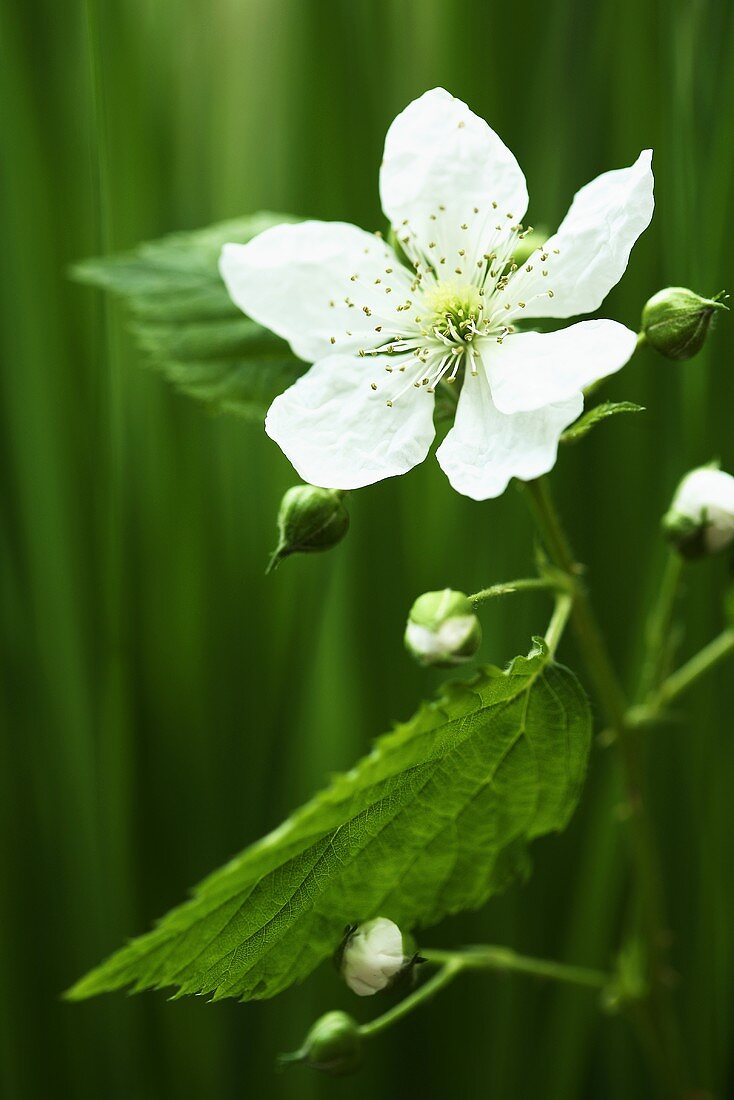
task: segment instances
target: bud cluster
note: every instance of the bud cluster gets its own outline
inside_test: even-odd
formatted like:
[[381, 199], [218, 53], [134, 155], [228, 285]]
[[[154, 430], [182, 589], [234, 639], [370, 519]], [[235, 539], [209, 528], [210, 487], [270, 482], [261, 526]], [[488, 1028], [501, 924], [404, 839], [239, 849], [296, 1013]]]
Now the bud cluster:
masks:
[[[410, 973], [415, 963], [421, 961], [418, 955], [406, 956], [403, 935], [398, 925], [388, 918], [378, 917], [361, 924], [349, 926], [336, 955], [336, 961], [343, 977], [350, 989], [359, 996], [370, 996], [393, 985], [401, 976]], [[353, 1073], [361, 1065], [363, 1040], [367, 1033], [347, 1014], [340, 1011], [331, 1011], [322, 1016], [311, 1028], [301, 1048], [296, 1052], [279, 1056], [279, 1064], [300, 1063], [334, 1076], [341, 1076]]]

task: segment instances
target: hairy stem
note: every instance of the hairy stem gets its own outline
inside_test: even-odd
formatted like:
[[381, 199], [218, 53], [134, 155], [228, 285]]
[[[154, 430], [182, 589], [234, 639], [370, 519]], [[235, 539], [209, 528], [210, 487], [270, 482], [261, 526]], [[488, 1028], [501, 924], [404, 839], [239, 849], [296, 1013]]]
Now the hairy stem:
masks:
[[551, 558], [574, 582], [572, 621], [589, 674], [614, 736], [623, 773], [628, 811], [628, 833], [649, 956], [651, 992], [648, 1007], [651, 1025], [663, 1055], [659, 1064], [666, 1066], [666, 1079], [662, 1084], [668, 1096], [685, 1096], [677, 1023], [665, 980], [666, 964], [665, 949], [668, 939], [662, 882], [656, 843], [643, 800], [641, 763], [635, 738], [627, 723], [627, 702], [591, 604], [582, 574], [554, 503], [546, 479], [542, 478], [525, 485], [534, 517]]
[[573, 608], [573, 596], [567, 593], [557, 595], [553, 614], [545, 634], [545, 640], [550, 653], [553, 658]]
[[645, 657], [643, 662], [637, 696], [640, 701], [645, 700], [659, 683], [666, 671], [666, 666], [671, 652], [670, 637], [673, 618], [683, 572], [684, 560], [676, 551], [670, 550], [664, 566], [657, 598], [648, 620], [645, 635]]
[[[717, 667], [721, 662], [734, 653], [734, 628], [727, 628], [717, 636], [664, 681], [642, 701], [629, 709], [626, 716], [626, 727], [631, 730], [654, 723], [665, 717], [670, 704], [696, 684], [699, 680]], [[613, 744], [616, 739], [616, 732], [608, 727], [598, 737], [598, 743], [605, 748]]]
[[729, 656], [734, 654], [734, 628], [729, 627], [723, 631], [682, 666], [665, 679], [649, 697], [629, 712], [629, 725], [640, 725], [654, 720], [662, 715], [671, 702], [687, 691], [703, 676], [710, 672]]
[[449, 984], [463, 971], [490, 971], [523, 973], [537, 978], [601, 990], [610, 985], [612, 978], [605, 972], [589, 968], [567, 965], [553, 961], [523, 956], [504, 946], [481, 946], [452, 951], [430, 949], [421, 953], [424, 964], [440, 967], [435, 975], [421, 985], [397, 1005], [379, 1017], [361, 1027], [360, 1032], [363, 1038], [369, 1038], [384, 1031], [401, 1020]]
[[425, 950], [422, 954], [428, 964], [445, 966], [453, 961], [460, 961], [462, 969], [473, 970], [488, 970], [521, 973], [539, 978], [599, 989], [609, 986], [612, 980], [611, 976], [606, 972], [589, 968], [563, 964], [555, 961], [523, 956], [504, 946], [480, 946], [455, 951]]
[[436, 974], [393, 1008], [379, 1017], [360, 1028], [361, 1036], [368, 1038], [380, 1033], [399, 1021], [428, 999], [433, 996], [450, 983], [464, 968], [460, 959], [451, 957]]
[[558, 584], [551, 580], [540, 577], [536, 578], [522, 578], [507, 582], [497, 583], [470, 595], [469, 599], [477, 606], [491, 599], [501, 596], [513, 594], [520, 591], [548, 591], [552, 592], [558, 590]]

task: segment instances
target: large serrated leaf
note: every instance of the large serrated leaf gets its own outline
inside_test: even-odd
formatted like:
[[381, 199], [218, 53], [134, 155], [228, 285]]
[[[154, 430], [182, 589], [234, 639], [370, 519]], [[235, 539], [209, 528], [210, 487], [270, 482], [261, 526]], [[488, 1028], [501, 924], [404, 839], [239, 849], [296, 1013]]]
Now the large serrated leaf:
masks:
[[517, 658], [507, 670], [485, 669], [469, 684], [450, 684], [444, 696], [377, 741], [372, 752], [274, 831], [204, 881], [190, 900], [168, 914], [154, 930], [127, 945], [76, 984], [67, 996], [74, 1000], [132, 985], [133, 989], [177, 987], [179, 994], [204, 993], [216, 999], [233, 996], [245, 999], [270, 997], [306, 976], [337, 947], [345, 925], [383, 914], [407, 929], [430, 925], [448, 914], [479, 906], [527, 870], [527, 843], [534, 838], [564, 828], [577, 802], [587, 763], [591, 725], [589, 702], [572, 672], [552, 662], [542, 641], [537, 641], [528, 658]]
[[151, 362], [178, 388], [217, 409], [249, 418], [262, 418], [272, 400], [306, 370], [308, 365], [294, 357], [285, 342], [244, 315], [231, 301], [218, 272], [218, 258], [225, 242], [245, 243], [271, 225], [295, 219], [268, 213], [260, 213], [192, 232], [175, 234], [139, 246], [130, 252], [87, 260], [77, 265], [71, 272], [77, 280], [112, 291], [126, 302], [133, 318], [133, 330]]
[[561, 439], [562, 443], [575, 443], [583, 438], [602, 421], [622, 413], [635, 413], [645, 411], [643, 407], [634, 403], [626, 402], [604, 402], [591, 408], [578, 420], [562, 434]]

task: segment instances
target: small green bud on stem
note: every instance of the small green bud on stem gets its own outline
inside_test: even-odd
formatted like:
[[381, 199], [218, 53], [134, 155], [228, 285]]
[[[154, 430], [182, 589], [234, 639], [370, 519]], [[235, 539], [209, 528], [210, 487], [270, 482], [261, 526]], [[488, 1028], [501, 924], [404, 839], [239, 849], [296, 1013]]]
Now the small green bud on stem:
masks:
[[287, 490], [282, 499], [278, 516], [279, 541], [265, 572], [270, 572], [286, 557], [295, 553], [307, 553], [325, 551], [337, 545], [346, 534], [349, 527], [349, 515], [344, 503], [342, 491], [322, 488], [309, 485], [298, 485]]
[[407, 622], [404, 640], [407, 649], [416, 660], [424, 666], [451, 667], [464, 663], [475, 655], [481, 643], [482, 631], [472, 603], [467, 594], [449, 589], [425, 593], [414, 602]]
[[333, 1076], [343, 1076], [353, 1073], [359, 1068], [362, 1058], [362, 1041], [359, 1025], [347, 1014], [340, 1011], [330, 1011], [320, 1018], [310, 1030], [301, 1049], [291, 1054], [284, 1054], [279, 1057], [279, 1065], [283, 1066], [292, 1063], [302, 1063]]
[[711, 299], [705, 299], [687, 288], [671, 287], [660, 291], [647, 302], [642, 313], [642, 329], [646, 342], [667, 358], [678, 361], [688, 360], [697, 354], [704, 345], [714, 313], [728, 308], [721, 299], [722, 295], [718, 295]]

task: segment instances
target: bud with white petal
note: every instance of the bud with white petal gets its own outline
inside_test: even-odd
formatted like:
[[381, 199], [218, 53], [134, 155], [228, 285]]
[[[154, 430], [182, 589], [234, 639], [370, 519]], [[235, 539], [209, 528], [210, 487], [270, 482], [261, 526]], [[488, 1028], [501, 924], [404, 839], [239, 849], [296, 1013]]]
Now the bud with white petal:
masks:
[[693, 358], [701, 349], [705, 341], [715, 312], [728, 309], [718, 296], [711, 299], [705, 299], [689, 289], [680, 287], [671, 287], [660, 291], [647, 302], [642, 312], [642, 330], [648, 343], [669, 359], [681, 361]]
[[370, 996], [389, 986], [411, 961], [404, 954], [403, 936], [398, 926], [392, 921], [383, 917], [378, 917], [349, 930], [343, 945], [341, 956], [341, 973], [352, 991], [361, 996]]
[[668, 538], [682, 555], [689, 558], [696, 558], [720, 552], [734, 543], [734, 477], [722, 470], [711, 467], [702, 467], [689, 472], [679, 484], [670, 509], [663, 519], [663, 528]]
[[346, 1013], [339, 1011], [332, 1011], [327, 1013], [316, 1022], [309, 1032], [301, 1049], [291, 1054], [284, 1054], [279, 1057], [279, 1064], [284, 1065], [289, 1063], [300, 1062], [334, 1076], [342, 1076], [352, 1073], [359, 1068], [362, 1058], [362, 1044], [360, 1026]]
[[425, 593], [414, 602], [409, 616], [404, 637], [406, 648], [420, 664], [442, 667], [452, 667], [470, 660], [476, 653], [481, 643], [482, 633], [480, 624], [470, 600], [464, 593], [448, 589]]
[[331, 549], [345, 536], [349, 527], [349, 515], [343, 501], [344, 492], [305, 484], [291, 487], [283, 496], [278, 516], [279, 541], [268, 566], [268, 572], [275, 568], [283, 558], [295, 553], [310, 553]]

